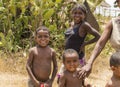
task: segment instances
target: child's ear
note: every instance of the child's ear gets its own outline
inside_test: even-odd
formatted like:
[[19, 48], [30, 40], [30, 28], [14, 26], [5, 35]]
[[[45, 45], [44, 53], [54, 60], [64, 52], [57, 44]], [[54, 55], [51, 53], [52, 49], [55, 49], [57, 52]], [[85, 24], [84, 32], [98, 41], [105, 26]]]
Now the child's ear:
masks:
[[111, 66], [111, 70], [115, 71], [114, 70], [117, 68], [115, 66]]

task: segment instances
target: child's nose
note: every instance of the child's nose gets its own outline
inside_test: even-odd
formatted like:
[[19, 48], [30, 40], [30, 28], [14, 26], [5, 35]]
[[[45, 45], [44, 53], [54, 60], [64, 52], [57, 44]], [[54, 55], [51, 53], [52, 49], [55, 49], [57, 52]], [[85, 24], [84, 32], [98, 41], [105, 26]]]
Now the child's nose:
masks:
[[75, 16], [79, 16], [79, 14], [75, 14]]
[[71, 61], [71, 65], [74, 65], [73, 61], [72, 63]]
[[45, 39], [45, 36], [42, 36], [41, 39]]

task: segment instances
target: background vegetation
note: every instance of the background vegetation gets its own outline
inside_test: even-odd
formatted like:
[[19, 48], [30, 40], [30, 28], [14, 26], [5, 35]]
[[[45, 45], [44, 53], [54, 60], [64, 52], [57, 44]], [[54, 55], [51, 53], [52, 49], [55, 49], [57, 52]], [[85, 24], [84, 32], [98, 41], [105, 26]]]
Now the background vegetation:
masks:
[[[64, 47], [64, 30], [68, 28], [71, 21], [72, 20], [70, 16], [70, 10], [76, 2], [77, 3], [81, 3], [85, 2], [81, 0], [76, 1], [78, 0], [0, 0], [0, 49], [5, 52], [10, 54], [10, 53], [22, 51], [26, 52], [26, 50], [35, 44], [34, 41], [34, 32], [38, 26], [43, 25], [47, 26], [50, 29], [51, 33], [51, 39], [50, 44], [59, 54], [57, 55], [60, 55], [62, 49], [63, 51]], [[89, 4], [91, 7], [92, 11], [94, 11], [96, 6], [103, 0], [87, 0]]]

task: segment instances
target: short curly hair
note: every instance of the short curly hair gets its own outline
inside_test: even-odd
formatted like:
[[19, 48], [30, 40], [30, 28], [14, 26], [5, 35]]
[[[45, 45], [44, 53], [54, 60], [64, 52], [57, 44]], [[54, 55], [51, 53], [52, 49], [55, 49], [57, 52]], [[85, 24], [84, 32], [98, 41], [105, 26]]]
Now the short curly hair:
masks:
[[87, 10], [85, 6], [82, 4], [76, 4], [71, 11], [72, 14], [76, 9], [81, 9], [84, 14], [86, 15], [87, 14]]
[[78, 51], [76, 51], [73, 49], [66, 49], [63, 53], [62, 57], [64, 62], [67, 54], [71, 54], [75, 53], [78, 57], [79, 59], [79, 56], [77, 52]]

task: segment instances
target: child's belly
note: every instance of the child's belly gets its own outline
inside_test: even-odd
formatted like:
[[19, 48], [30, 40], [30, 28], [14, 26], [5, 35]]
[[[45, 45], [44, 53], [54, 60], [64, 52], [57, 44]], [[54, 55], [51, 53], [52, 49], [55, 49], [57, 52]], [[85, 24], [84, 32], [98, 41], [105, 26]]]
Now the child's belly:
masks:
[[32, 68], [34, 76], [38, 79], [37, 80], [41, 81], [45, 82], [44, 81], [48, 80], [51, 73], [51, 64], [44, 64], [36, 65], [36, 63], [33, 67], [33, 70]]

